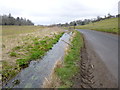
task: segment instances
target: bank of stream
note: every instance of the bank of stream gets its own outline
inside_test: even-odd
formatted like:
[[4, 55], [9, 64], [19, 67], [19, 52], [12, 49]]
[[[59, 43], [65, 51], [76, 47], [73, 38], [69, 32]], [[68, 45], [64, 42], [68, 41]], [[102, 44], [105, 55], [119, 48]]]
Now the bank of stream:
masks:
[[43, 58], [36, 61], [31, 61], [28, 67], [24, 69], [12, 79], [5, 85], [3, 85], [3, 88], [38, 88], [42, 87], [43, 83], [46, 77], [47, 78], [49, 76], [53, 69], [54, 65], [56, 61], [61, 59], [61, 61], [63, 57], [64, 58], [65, 53], [65, 49], [68, 45], [68, 44], [70, 41], [70, 39], [72, 32], [68, 33], [64, 33], [63, 35], [57, 43], [53, 46], [51, 50], [49, 50]]

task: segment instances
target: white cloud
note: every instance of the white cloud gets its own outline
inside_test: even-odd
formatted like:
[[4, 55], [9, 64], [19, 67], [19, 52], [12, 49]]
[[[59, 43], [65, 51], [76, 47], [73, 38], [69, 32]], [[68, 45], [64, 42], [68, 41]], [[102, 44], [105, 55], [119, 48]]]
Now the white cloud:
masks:
[[49, 24], [58, 23], [62, 23], [78, 19], [87, 18], [91, 18], [99, 16], [97, 15], [103, 16], [109, 13], [113, 14], [117, 14], [118, 12], [118, 1], [120, 0], [0, 0], [1, 5], [0, 6], [1, 10], [0, 11], [1, 14], [6, 14], [10, 13], [14, 16], [16, 17], [18, 16], [27, 18], [33, 21], [34, 23], [39, 24]]

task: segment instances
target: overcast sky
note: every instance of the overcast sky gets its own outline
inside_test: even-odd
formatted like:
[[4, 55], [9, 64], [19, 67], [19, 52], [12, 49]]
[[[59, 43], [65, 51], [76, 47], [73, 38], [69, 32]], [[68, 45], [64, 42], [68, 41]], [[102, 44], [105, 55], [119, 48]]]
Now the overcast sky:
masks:
[[103, 16], [108, 14], [109, 13], [113, 15], [116, 15], [118, 12], [118, 1], [120, 0], [0, 0], [0, 13], [1, 15], [6, 14], [8, 15], [10, 13], [13, 15], [11, 16], [17, 17], [17, 16], [29, 19], [36, 24], [49, 25], [49, 24], [62, 23], [68, 22], [76, 20], [83, 19], [88, 18], [86, 19], [92, 18], [96, 18], [98, 16]]

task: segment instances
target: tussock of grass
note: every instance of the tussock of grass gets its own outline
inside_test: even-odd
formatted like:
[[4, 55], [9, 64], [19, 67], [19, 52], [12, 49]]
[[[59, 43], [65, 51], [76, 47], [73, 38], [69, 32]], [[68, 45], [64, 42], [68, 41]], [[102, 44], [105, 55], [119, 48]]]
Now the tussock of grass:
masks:
[[19, 46], [15, 46], [17, 47], [13, 48], [13, 50], [18, 50], [23, 47]]
[[4, 82], [15, 76], [20, 70], [20, 68], [16, 65], [12, 65], [9, 63], [5, 61], [2, 61], [2, 67], [5, 67], [3, 68], [2, 69], [2, 81]]
[[17, 55], [17, 53], [15, 52], [11, 52], [10, 55], [12, 57], [16, 57]]
[[17, 64], [21, 67], [25, 67], [23, 66], [28, 65], [31, 60], [35, 60], [42, 57], [46, 52], [47, 51], [53, 47], [53, 44], [55, 44], [63, 34], [62, 32], [61, 34], [57, 35], [53, 36], [55, 37], [49, 38], [51, 37], [46, 37], [42, 40], [39, 41], [39, 38], [34, 38], [33, 41], [32, 45], [28, 45], [28, 47], [26, 44], [26, 47], [24, 49], [28, 51], [26, 54], [27, 55], [22, 57], [24, 58], [18, 59], [17, 60]]
[[57, 68], [55, 69], [57, 70], [55, 70], [59, 78], [61, 79], [62, 83], [60, 87], [65, 88], [65, 87], [70, 88], [71, 84], [72, 86], [72, 81], [70, 80], [73, 76], [74, 75], [78, 72], [78, 66], [76, 64], [78, 60], [79, 62], [80, 58], [80, 50], [83, 45], [83, 40], [81, 34], [77, 31], [75, 31], [75, 35], [72, 42], [71, 41], [72, 45], [73, 46], [71, 46], [69, 51], [67, 55], [66, 55], [64, 59], [64, 63], [63, 67]]
[[118, 18], [111, 18], [109, 19], [108, 19], [100, 21], [93, 23], [92, 23], [85, 25], [80, 26], [76, 26], [77, 29], [88, 29], [100, 31], [107, 32], [114, 33], [118, 34]]

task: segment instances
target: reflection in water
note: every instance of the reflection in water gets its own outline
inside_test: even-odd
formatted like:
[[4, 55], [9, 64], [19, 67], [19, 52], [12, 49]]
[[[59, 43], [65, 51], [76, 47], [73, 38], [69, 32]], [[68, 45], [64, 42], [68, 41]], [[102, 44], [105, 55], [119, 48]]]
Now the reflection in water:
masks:
[[[54, 45], [52, 49], [46, 53], [46, 54], [41, 60], [35, 61], [31, 61], [30, 65], [28, 65], [30, 66], [22, 70], [21, 71], [18, 75], [7, 83], [8, 84], [3, 87], [4, 88], [8, 87], [11, 88], [40, 88], [42, 85], [45, 78], [46, 76], [47, 78], [50, 74], [56, 61], [60, 58], [63, 58], [65, 53], [64, 51], [67, 46], [67, 43], [69, 43], [69, 40], [72, 33], [65, 33], [60, 39], [58, 43]], [[16, 83], [13, 82], [17, 82], [15, 81], [20, 82], [16, 84]]]

